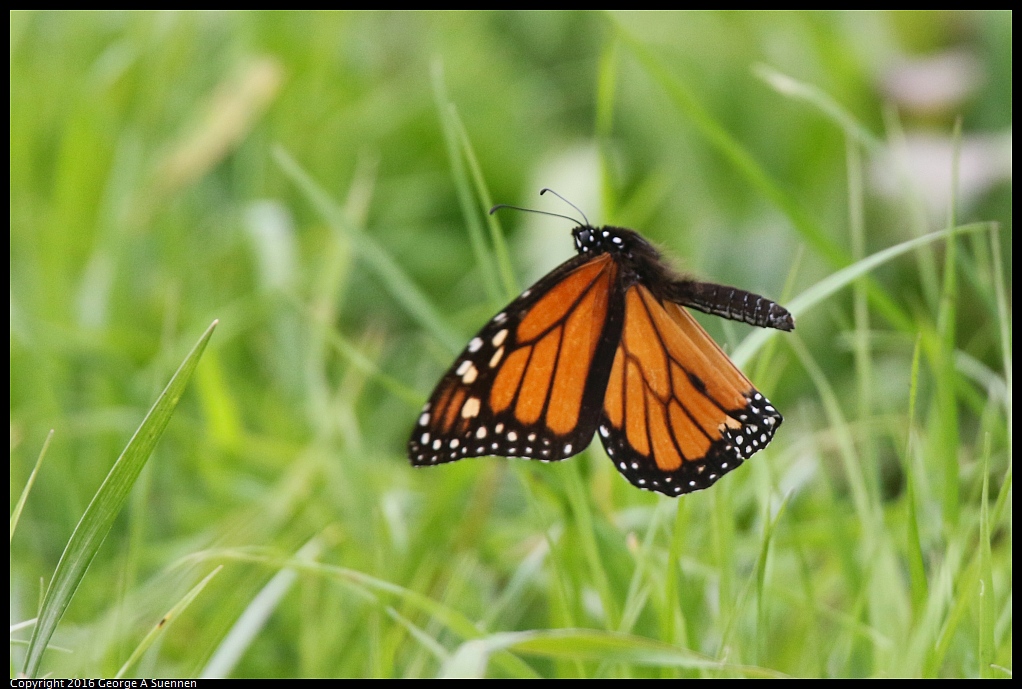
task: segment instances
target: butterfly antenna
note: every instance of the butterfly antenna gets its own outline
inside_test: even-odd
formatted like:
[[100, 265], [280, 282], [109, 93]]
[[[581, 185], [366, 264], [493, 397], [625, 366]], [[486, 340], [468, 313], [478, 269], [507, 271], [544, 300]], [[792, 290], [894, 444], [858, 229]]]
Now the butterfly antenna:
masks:
[[582, 215], [583, 218], [587, 227], [591, 227], [587, 217], [576, 205], [566, 199], [557, 192], [549, 188], [544, 188], [540, 191], [540, 195], [550, 192], [569, 205]]
[[[575, 218], [560, 214], [540, 210], [521, 207], [508, 204], [498, 204], [491, 208], [489, 212], [491, 215], [497, 211], [504, 208], [508, 208], [521, 211], [540, 214], [567, 219], [576, 224], [577, 225], [583, 225]], [[587, 221], [585, 225], [589, 225]]]

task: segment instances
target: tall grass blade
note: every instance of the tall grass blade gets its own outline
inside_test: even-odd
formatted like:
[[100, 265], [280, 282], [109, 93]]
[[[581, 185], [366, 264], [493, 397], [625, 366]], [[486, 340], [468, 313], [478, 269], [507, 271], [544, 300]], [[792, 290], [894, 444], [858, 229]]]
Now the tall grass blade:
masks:
[[218, 322], [214, 320], [184, 360], [139, 427], [97, 491], [67, 543], [45, 594], [27, 653], [23, 675], [36, 678], [44, 652], [55, 629], [125, 502], [131, 489], [167, 425]]
[[[820, 281], [786, 304], [786, 308], [796, 317], [803, 315], [831, 295], [850, 284], [856, 279], [889, 261], [920, 246], [960, 233], [973, 232], [989, 228], [991, 223], [974, 223], [947, 230], [939, 231], [915, 238], [887, 248], [832, 274]], [[739, 344], [730, 358], [740, 367], [747, 363], [766, 341], [774, 336], [778, 331], [770, 329], [757, 329]]]
[[772, 181], [764, 169], [740, 143], [702, 105], [691, 87], [669, 71], [664, 63], [641, 42], [618, 25], [617, 34], [655, 82], [662, 88], [675, 106], [696, 128], [699, 132], [748, 182], [755, 189], [784, 212], [800, 234], [822, 255], [837, 265], [848, 263], [844, 253], [810, 217], [795, 199]]
[[990, 238], [993, 261], [995, 293], [996, 297], [999, 335], [1006, 387], [1005, 403], [1007, 420], [1008, 458], [1012, 456], [1013, 441], [1012, 410], [1012, 351], [1011, 318], [1008, 308], [1005, 285], [1004, 266], [998, 234], [999, 227], [993, 226], [990, 233]]
[[218, 566], [191, 589], [164, 615], [143, 639], [114, 676], [121, 679], [146, 651], [150, 648], [157, 638], [166, 632], [170, 625], [198, 596], [208, 584], [224, 567]]
[[[283, 558], [260, 554], [239, 549], [208, 550], [192, 555], [182, 561], [203, 561], [213, 559], [227, 559], [256, 563], [279, 568], [288, 567], [294, 570], [315, 574], [343, 584], [349, 587], [365, 600], [382, 605], [381, 597], [394, 596], [410, 607], [430, 616], [433, 621], [444, 626], [452, 632], [466, 639], [481, 638], [482, 632], [478, 625], [459, 611], [418, 592], [354, 569], [292, 558]], [[517, 677], [535, 677], [536, 673], [522, 661], [510, 654], [502, 653], [495, 658], [504, 670]]]
[[827, 93], [818, 87], [796, 79], [764, 64], [756, 64], [752, 69], [754, 74], [772, 88], [782, 95], [808, 103], [820, 111], [842, 129], [847, 136], [868, 149], [877, 149], [883, 147], [884, 143], [858, 121], [848, 110]]
[[913, 440], [915, 429], [916, 405], [919, 383], [919, 371], [922, 343], [921, 333], [916, 339], [913, 352], [909, 396], [909, 407], [905, 456], [906, 509], [907, 513], [906, 526], [906, 540], [907, 558], [913, 607], [913, 617], [918, 620], [925, 606], [928, 586], [923, 555], [923, 548], [919, 530], [918, 511], [916, 492], [916, 466], [912, 455], [916, 449]]
[[980, 509], [979, 558], [979, 584], [977, 588], [978, 598], [978, 635], [977, 657], [979, 664], [978, 673], [981, 678], [993, 678], [1000, 675], [994, 671], [993, 664], [995, 649], [995, 634], [996, 616], [994, 604], [995, 594], [991, 558], [991, 530], [989, 502], [989, 463], [991, 451], [991, 439], [988, 433], [985, 439], [982, 466], [983, 476]]
[[[256, 595], [221, 642], [200, 674], [200, 679], [228, 678], [236, 665], [278, 605], [283, 597], [291, 588], [297, 578], [297, 571], [291, 568], [283, 568]], [[319, 538], [314, 538], [302, 547], [295, 555], [297, 561], [315, 562], [324, 546]]]
[[644, 637], [613, 632], [585, 629], [553, 629], [500, 633], [468, 642], [458, 649], [443, 669], [442, 676], [480, 677], [484, 675], [485, 662], [489, 654], [499, 650], [563, 660], [596, 661], [631, 664], [658, 667], [673, 667], [695, 669], [716, 669], [724, 672], [753, 677], [784, 677], [781, 673], [758, 667], [722, 663], [692, 651]]
[[496, 273], [479, 218], [479, 209], [473, 198], [470, 184], [461, 151], [459, 149], [459, 134], [456, 122], [456, 113], [448, 98], [444, 82], [442, 65], [438, 59], [432, 66], [432, 76], [434, 99], [441, 123], [441, 128], [451, 168], [455, 187], [472, 246], [488, 298], [493, 302], [503, 301], [496, 278]]
[[[935, 387], [935, 400], [939, 420], [929, 450], [940, 463], [943, 475], [943, 507], [945, 524], [950, 526], [957, 525], [960, 513], [959, 474], [959, 414], [956, 394], [952, 383], [956, 378], [954, 360], [957, 311], [956, 301], [959, 291], [957, 285], [957, 272], [959, 268], [957, 239], [952, 236], [947, 243], [940, 304], [937, 320], [938, 339], [935, 343], [936, 349], [934, 366], [937, 379], [943, 382]], [[953, 135], [952, 183], [949, 196], [948, 229], [954, 228], [956, 223], [959, 162], [961, 143], [961, 118], [956, 123]]]
[[321, 186], [314, 181], [297, 162], [284, 149], [277, 147], [274, 158], [282, 170], [297, 186], [331, 227], [351, 240], [355, 246], [359, 256], [370, 270], [374, 272], [398, 303], [417, 321], [452, 352], [458, 351], [462, 345], [462, 338], [454, 334], [437, 310], [394, 259], [381, 247], [352, 223]]
[[[494, 204], [473, 146], [455, 105], [451, 104], [449, 108], [449, 118], [458, 136], [462, 151], [471, 173], [477, 197], [484, 209], [492, 208]], [[486, 218], [497, 266], [505, 294], [505, 299], [512, 299], [518, 295], [520, 291], [512, 263], [508, 246], [496, 215], [487, 213]]]
[[21, 493], [10, 518], [10, 540], [12, 540], [25, 503], [33, 485], [43, 459], [48, 449], [55, 431], [51, 429], [48, 434], [31, 473]]

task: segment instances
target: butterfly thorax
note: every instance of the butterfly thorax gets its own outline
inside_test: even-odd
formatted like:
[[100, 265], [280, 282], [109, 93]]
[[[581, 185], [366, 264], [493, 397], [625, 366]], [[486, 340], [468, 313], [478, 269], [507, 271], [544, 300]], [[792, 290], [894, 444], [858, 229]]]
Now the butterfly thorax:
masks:
[[591, 256], [607, 253], [611, 254], [620, 267], [620, 279], [624, 289], [636, 283], [642, 283], [647, 287], [659, 298], [669, 298], [669, 285], [683, 278], [673, 273], [663, 260], [658, 250], [649, 242], [636, 232], [624, 228], [609, 226], [598, 228], [590, 226], [578, 226], [572, 232], [578, 254]]

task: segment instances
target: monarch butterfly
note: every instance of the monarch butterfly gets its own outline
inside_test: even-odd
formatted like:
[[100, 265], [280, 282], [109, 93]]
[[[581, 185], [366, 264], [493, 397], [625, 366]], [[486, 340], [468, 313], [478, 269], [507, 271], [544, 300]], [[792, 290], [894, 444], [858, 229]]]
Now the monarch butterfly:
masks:
[[482, 455], [518, 456], [545, 461], [559, 461], [585, 450], [596, 432], [619, 472], [637, 487], [674, 496], [707, 488], [770, 442], [783, 417], [749, 381], [683, 306], [761, 327], [792, 331], [795, 323], [787, 309], [763, 297], [735, 288], [675, 276], [654, 246], [633, 230], [609, 226], [595, 228], [586, 221], [572, 229], [577, 255], [549, 273], [492, 318], [469, 343], [433, 391], [407, 443], [412, 466], [429, 466]]

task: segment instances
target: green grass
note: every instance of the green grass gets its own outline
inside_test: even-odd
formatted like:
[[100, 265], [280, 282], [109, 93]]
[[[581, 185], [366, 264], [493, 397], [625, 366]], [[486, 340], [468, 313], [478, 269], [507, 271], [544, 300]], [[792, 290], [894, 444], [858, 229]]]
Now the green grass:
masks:
[[[1011, 677], [1012, 671], [1011, 13], [399, 13], [15, 13], [10, 14], [11, 676], [669, 677], [800, 676]], [[599, 446], [557, 465], [488, 458], [413, 471], [403, 450], [419, 406], [466, 340], [518, 290], [572, 253], [566, 222], [524, 214], [485, 215], [494, 202], [564, 211], [544, 185], [578, 203], [593, 222], [634, 226], [698, 276], [776, 297], [797, 315], [797, 331], [772, 333], [699, 317], [786, 417], [771, 446], [712, 488], [676, 500], [636, 490], [618, 475]], [[923, 109], [901, 99], [890, 70], [953, 49], [972, 89], [965, 98]], [[902, 162], [925, 147], [943, 154], [920, 167]]]

